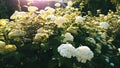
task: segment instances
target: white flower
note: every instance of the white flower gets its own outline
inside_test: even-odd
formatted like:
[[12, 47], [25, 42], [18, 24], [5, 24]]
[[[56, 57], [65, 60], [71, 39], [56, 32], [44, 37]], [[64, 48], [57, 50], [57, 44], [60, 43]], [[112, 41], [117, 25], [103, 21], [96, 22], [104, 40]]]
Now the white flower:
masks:
[[63, 41], [63, 42], [67, 42], [69, 39], [69, 41], [73, 41], [74, 37], [70, 34], [72, 33], [67, 33], [63, 36], [65, 37]]
[[108, 29], [108, 28], [110, 25], [106, 22], [101, 22], [100, 25], [101, 28]]
[[73, 4], [73, 2], [72, 1], [68, 1], [67, 5], [70, 6], [74, 5]]
[[29, 6], [28, 9], [28, 11], [32, 12], [36, 12], [34, 11], [38, 10], [38, 8], [34, 6]]
[[63, 27], [63, 23], [67, 22], [65, 21], [67, 20], [63, 17], [57, 17], [55, 21], [55, 22], [58, 27]]
[[45, 7], [46, 13], [47, 14], [54, 14], [55, 13], [55, 9], [50, 7]]
[[77, 16], [75, 22], [82, 22], [86, 19], [82, 17], [80, 17], [82, 16]]
[[86, 63], [87, 59], [88, 60], [90, 61], [94, 56], [93, 52], [91, 51], [89, 47], [85, 46], [82, 46], [78, 47], [75, 51], [75, 55], [78, 61], [79, 62]]
[[28, 17], [28, 14], [27, 13], [23, 11], [21, 12], [15, 11], [11, 17], [9, 18], [12, 19], [19, 19]]
[[110, 63], [110, 65], [114, 67], [116, 65], [114, 63]]
[[45, 10], [40, 10], [39, 13], [41, 14], [45, 14]]
[[71, 44], [61, 44], [58, 48], [58, 52], [59, 52], [61, 56], [68, 58], [71, 58], [73, 56], [75, 49]]
[[120, 48], [118, 48], [119, 54], [120, 52]]
[[53, 20], [52, 21], [56, 20], [56, 16], [54, 15], [49, 15], [48, 14], [47, 19]]
[[55, 5], [56, 7], [60, 7], [62, 5], [60, 3], [56, 3]]

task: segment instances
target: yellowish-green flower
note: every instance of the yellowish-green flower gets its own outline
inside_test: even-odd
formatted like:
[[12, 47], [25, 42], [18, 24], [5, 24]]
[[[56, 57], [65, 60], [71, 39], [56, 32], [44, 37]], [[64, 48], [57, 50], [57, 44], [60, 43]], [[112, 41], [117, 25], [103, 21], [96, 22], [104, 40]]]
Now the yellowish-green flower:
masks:
[[37, 11], [39, 9], [35, 6], [29, 6], [28, 9], [28, 11], [33, 12]]
[[55, 24], [59, 27], [64, 27], [63, 24], [64, 22], [65, 24], [66, 20], [64, 17], [60, 16], [61, 17], [57, 17], [56, 21], [55, 19]]
[[71, 26], [67, 28], [67, 31], [73, 34], [78, 34], [78, 27], [75, 27]]
[[4, 48], [5, 52], [7, 53], [15, 51], [17, 49], [16, 45], [6, 45]]
[[44, 12], [48, 15], [53, 14], [55, 13], [55, 9], [50, 7], [46, 7], [45, 10], [47, 12]]
[[2, 47], [3, 49], [6, 44], [5, 42], [1, 41], [0, 42], [0, 50]]
[[4, 52], [4, 48], [6, 44], [5, 42], [1, 41], [0, 42], [0, 54], [3, 54]]
[[49, 37], [50, 36], [46, 33], [37, 33], [34, 38], [34, 41], [39, 42], [43, 42], [47, 41], [47, 40]]
[[8, 35], [9, 38], [14, 37], [19, 37], [27, 35], [26, 34], [26, 32], [22, 30], [14, 29], [16, 30], [12, 30]]
[[9, 21], [8, 19], [0, 19], [0, 28], [5, 26]]
[[62, 5], [60, 3], [56, 3], [55, 5], [56, 7], [60, 7]]
[[75, 22], [84, 22], [85, 18], [81, 16], [77, 16], [75, 20]]
[[11, 17], [9, 18], [12, 19], [24, 19], [28, 17], [28, 14], [26, 12], [22, 11], [23, 12], [15, 11]]

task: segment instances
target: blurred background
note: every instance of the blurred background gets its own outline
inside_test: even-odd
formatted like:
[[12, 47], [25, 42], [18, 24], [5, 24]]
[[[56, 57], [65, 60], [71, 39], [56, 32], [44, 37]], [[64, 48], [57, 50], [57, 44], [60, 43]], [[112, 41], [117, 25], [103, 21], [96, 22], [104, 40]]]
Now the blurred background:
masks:
[[[106, 0], [83, 0], [88, 2], [86, 3], [88, 4], [83, 5], [85, 6], [83, 10], [81, 11], [88, 12], [86, 11], [91, 11], [93, 15], [96, 15], [96, 10], [98, 10], [98, 9], [102, 11], [103, 14], [107, 14], [108, 11], [111, 10], [115, 12], [116, 10], [116, 3], [114, 3], [120, 0], [112, 0], [114, 1]], [[0, 0], [0, 18], [8, 18], [13, 14], [15, 10], [18, 10], [18, 0]], [[48, 1], [43, 0], [39, 1], [35, 1], [31, 4], [36, 6], [40, 9], [39, 10], [44, 8], [45, 6], [49, 6], [54, 7], [54, 3], [56, 3], [56, 1]], [[22, 9], [22, 11], [27, 11], [25, 7], [23, 7], [27, 4], [27, 0], [20, 0], [20, 5]], [[75, 4], [74, 5], [75, 7], [79, 7], [80, 3], [82, 0], [76, 0]], [[58, 0], [60, 2], [63, 0]]]

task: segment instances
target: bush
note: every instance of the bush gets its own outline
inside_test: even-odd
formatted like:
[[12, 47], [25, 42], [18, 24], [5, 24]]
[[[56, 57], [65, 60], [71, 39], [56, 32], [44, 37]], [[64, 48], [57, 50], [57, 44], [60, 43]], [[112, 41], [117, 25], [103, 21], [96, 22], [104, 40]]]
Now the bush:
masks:
[[82, 16], [81, 11], [78, 11], [78, 8], [76, 8], [72, 7], [73, 4], [70, 0], [65, 8], [61, 8], [59, 3], [56, 3], [56, 8], [47, 7], [43, 10], [38, 11], [37, 12], [38, 8], [34, 6], [28, 6], [28, 12], [21, 11], [21, 12], [17, 11], [16, 10], [12, 16], [11, 15], [11, 20], [5, 19], [1, 19], [0, 22], [0, 64], [1, 62], [0, 67], [3, 68], [55, 68], [105, 68], [119, 68], [120, 60], [120, 50], [118, 44], [119, 46], [120, 41], [118, 37], [119, 36], [120, 26], [120, 17], [117, 12], [115, 13], [111, 11], [109, 11], [107, 15], [101, 14], [100, 13], [98, 17], [88, 15]]

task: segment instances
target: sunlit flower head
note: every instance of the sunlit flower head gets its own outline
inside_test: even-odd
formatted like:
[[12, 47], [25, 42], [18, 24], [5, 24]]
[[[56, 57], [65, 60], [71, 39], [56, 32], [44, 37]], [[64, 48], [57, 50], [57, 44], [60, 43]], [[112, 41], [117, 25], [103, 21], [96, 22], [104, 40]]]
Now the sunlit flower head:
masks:
[[54, 15], [48, 15], [47, 18], [48, 19], [53, 21], [56, 20], [56, 16]]
[[21, 19], [29, 17], [28, 16], [28, 14], [26, 12], [22, 11], [23, 12], [15, 11], [11, 17], [9, 18], [12, 19]]
[[37, 11], [39, 9], [37, 7], [33, 6], [29, 6], [28, 9], [28, 11], [33, 12]]
[[1, 41], [0, 42], [0, 49], [4, 47], [6, 44], [5, 42]]
[[14, 37], [19, 37], [27, 35], [26, 34], [26, 32], [22, 30], [18, 30], [14, 29], [16, 30], [12, 30], [8, 35], [9, 38]]
[[39, 42], [43, 42], [47, 41], [47, 40], [49, 37], [50, 36], [46, 33], [37, 33], [34, 38], [34, 41]]
[[56, 3], [55, 6], [56, 7], [60, 7], [62, 5], [60, 3]]
[[0, 22], [0, 27], [4, 26], [10, 21], [7, 19], [1, 19]]
[[74, 40], [74, 38], [71, 33], [65, 33], [64, 37], [65, 37], [63, 40], [63, 42], [72, 41]]
[[75, 20], [75, 22], [82, 22], [86, 19], [80, 16], [77, 16]]
[[16, 50], [17, 49], [16, 45], [6, 45], [5, 48], [5, 52], [11, 52]]
[[106, 22], [101, 22], [100, 25], [101, 28], [108, 29], [108, 28], [110, 25]]
[[44, 13], [48, 14], [46, 15], [53, 14], [55, 13], [55, 9], [51, 7], [47, 6], [45, 9], [46, 12]]
[[89, 47], [85, 46], [82, 46], [78, 47], [75, 51], [75, 55], [78, 61], [78, 62], [85, 63], [86, 63], [87, 60], [91, 61], [90, 60], [94, 57], [94, 53], [91, 51]]
[[67, 5], [70, 6], [74, 5], [73, 4], [73, 2], [72, 1], [68, 1]]
[[66, 21], [66, 19], [65, 18], [60, 16], [61, 17], [57, 17], [55, 21], [55, 22], [58, 27], [63, 27], [63, 23], [67, 22]]
[[60, 55], [67, 58], [71, 58], [73, 56], [75, 49], [71, 44], [62, 44], [57, 48], [59, 53], [60, 53]]

